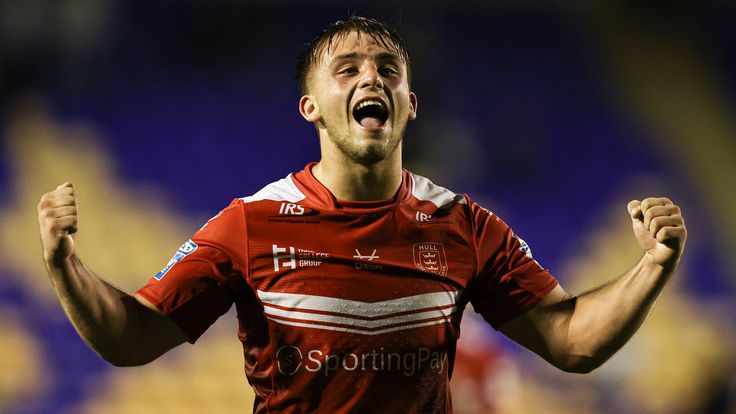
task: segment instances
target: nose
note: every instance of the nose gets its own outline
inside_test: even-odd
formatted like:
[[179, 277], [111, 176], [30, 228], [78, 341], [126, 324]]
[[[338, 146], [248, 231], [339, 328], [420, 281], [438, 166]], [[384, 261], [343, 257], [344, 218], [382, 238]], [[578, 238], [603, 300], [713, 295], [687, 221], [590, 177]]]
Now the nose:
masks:
[[358, 87], [363, 88], [383, 89], [383, 81], [379, 73], [376, 65], [372, 62], [366, 62], [361, 69], [361, 76]]

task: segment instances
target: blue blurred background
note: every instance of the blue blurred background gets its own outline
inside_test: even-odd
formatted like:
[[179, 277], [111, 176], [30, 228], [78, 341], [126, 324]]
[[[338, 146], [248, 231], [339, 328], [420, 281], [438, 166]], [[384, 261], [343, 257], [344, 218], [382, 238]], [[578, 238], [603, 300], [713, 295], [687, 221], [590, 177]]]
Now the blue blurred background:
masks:
[[629, 199], [665, 195], [681, 204], [690, 232], [684, 261], [648, 321], [634, 339], [604, 367], [584, 377], [560, 373], [509, 342], [470, 313], [466, 315], [453, 385], [457, 413], [736, 413], [736, 24], [736, 3], [724, 0], [557, 2], [541, 1], [393, 2], [269, 2], [204, 1], [0, 0], [0, 331], [0, 413], [118, 413], [251, 412], [252, 393], [242, 372], [242, 357], [233, 314], [224, 317], [194, 346], [185, 345], [146, 367], [124, 369], [109, 367], [82, 343], [63, 314], [42, 266], [35, 208], [40, 196], [66, 180], [75, 182], [80, 200], [79, 255], [105, 278], [132, 293], [162, 268], [182, 241], [233, 198], [247, 195], [319, 158], [315, 130], [298, 115], [294, 68], [302, 46], [331, 22], [364, 13], [398, 28], [414, 59], [413, 88], [419, 97], [418, 120], [410, 124], [405, 139], [405, 167], [457, 192], [466, 192], [505, 219], [532, 247], [536, 258], [558, 276], [569, 293], [580, 293], [624, 272], [640, 257], [625, 208]]

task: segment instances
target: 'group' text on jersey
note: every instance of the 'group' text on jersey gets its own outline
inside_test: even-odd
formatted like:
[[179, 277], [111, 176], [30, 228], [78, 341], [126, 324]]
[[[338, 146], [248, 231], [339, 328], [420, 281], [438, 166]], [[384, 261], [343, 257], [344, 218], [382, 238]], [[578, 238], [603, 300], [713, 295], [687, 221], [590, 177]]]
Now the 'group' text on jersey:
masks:
[[528, 246], [499, 218], [466, 197], [430, 183], [426, 178], [404, 171], [402, 184], [394, 199], [376, 202], [350, 202], [338, 200], [311, 174], [312, 163], [303, 170], [271, 184], [251, 196], [238, 199], [202, 227], [139, 293], [177, 323], [193, 342], [219, 317], [236, 304], [245, 359], [245, 373], [256, 394], [254, 413], [451, 413], [449, 386], [462, 311], [469, 302], [495, 329], [531, 307], [556, 286], [556, 280], [532, 258]]

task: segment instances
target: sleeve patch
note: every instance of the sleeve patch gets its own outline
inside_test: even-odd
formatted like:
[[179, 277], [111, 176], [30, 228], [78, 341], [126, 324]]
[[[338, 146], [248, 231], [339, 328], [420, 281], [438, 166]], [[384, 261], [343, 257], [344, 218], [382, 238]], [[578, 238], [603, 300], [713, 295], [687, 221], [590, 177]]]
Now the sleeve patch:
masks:
[[514, 234], [515, 239], [516, 237], [520, 243], [521, 246], [520, 246], [519, 250], [526, 255], [529, 259], [533, 259], [533, 257], [531, 249], [527, 243], [522, 239]]
[[195, 251], [199, 246], [190, 239], [183, 244], [181, 246], [164, 268], [160, 272], [154, 276], [155, 279], [160, 281], [176, 263]]

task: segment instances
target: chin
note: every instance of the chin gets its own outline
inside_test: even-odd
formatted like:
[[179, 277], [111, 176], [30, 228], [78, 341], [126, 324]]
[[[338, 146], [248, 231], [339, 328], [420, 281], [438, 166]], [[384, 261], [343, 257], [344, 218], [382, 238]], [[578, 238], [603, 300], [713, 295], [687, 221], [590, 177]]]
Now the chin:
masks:
[[388, 158], [384, 153], [377, 151], [367, 151], [362, 154], [355, 154], [351, 158], [357, 163], [365, 166], [374, 165], [380, 162], [384, 161]]
[[395, 141], [390, 140], [386, 141], [383, 140], [378, 142], [372, 142], [365, 145], [350, 145], [349, 148], [342, 148], [343, 152], [350, 158], [357, 163], [366, 166], [373, 165], [391, 158], [391, 157], [399, 146], [401, 140]]

